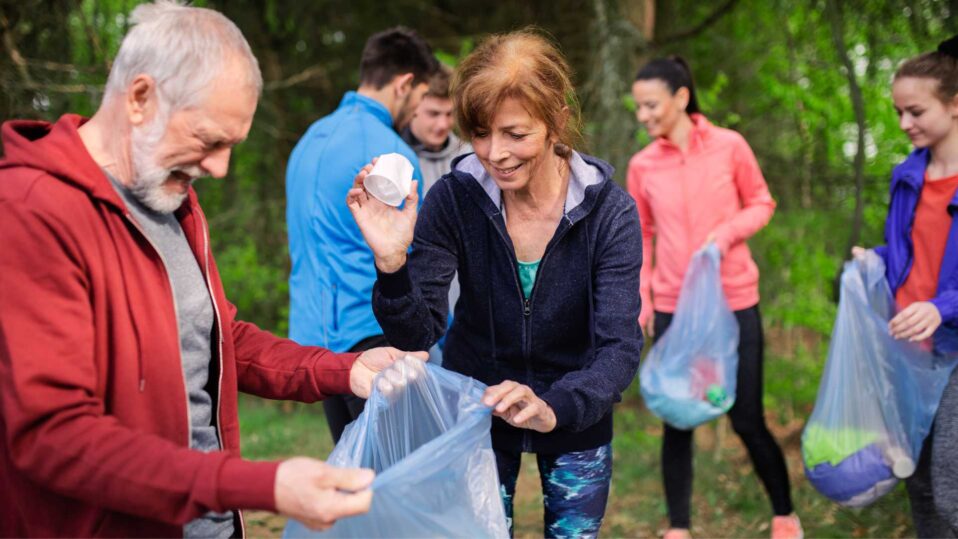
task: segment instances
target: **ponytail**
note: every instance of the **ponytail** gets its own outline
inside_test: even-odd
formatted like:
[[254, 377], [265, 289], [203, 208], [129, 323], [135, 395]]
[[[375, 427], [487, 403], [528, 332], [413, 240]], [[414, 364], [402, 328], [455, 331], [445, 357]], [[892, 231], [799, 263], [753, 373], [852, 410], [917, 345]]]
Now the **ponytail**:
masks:
[[689, 95], [689, 101], [685, 110], [687, 114], [701, 113], [696, 95], [690, 67], [685, 59], [677, 55], [672, 55], [665, 58], [654, 59], [641, 68], [637, 74], [635, 80], [661, 80], [666, 84], [673, 95], [681, 88], [687, 88]]

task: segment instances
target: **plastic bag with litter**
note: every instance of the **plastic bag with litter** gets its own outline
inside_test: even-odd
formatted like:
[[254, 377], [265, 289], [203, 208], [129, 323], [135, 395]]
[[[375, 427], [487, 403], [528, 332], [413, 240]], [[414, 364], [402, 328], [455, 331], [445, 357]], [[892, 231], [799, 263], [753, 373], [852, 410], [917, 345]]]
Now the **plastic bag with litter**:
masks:
[[372, 486], [374, 496], [369, 514], [340, 520], [326, 532], [316, 532], [291, 519], [283, 537], [509, 537], [500, 493], [496, 464], [490, 438], [491, 410], [480, 402], [486, 386], [470, 378], [432, 365], [408, 355], [377, 376], [370, 396], [361, 415], [349, 425], [326, 462], [334, 466], [372, 468], [377, 474]]
[[720, 254], [716, 245], [710, 244], [693, 255], [684, 278], [677, 306], [671, 324], [650, 350], [640, 370], [640, 388], [647, 407], [657, 416], [676, 428], [689, 429], [722, 415], [730, 409], [735, 400], [738, 359], [739, 325], [728, 305], [722, 287], [720, 273]]
[[815, 407], [802, 435], [802, 450], [807, 478], [820, 493], [843, 505], [857, 507], [869, 504], [892, 489], [898, 481], [913, 475], [923, 442], [929, 431], [956, 357], [939, 355], [914, 343], [894, 339], [889, 335], [888, 322], [896, 313], [896, 305], [886, 280], [884, 262], [875, 252], [867, 251], [864, 258], [846, 262], [841, 278], [840, 302]]

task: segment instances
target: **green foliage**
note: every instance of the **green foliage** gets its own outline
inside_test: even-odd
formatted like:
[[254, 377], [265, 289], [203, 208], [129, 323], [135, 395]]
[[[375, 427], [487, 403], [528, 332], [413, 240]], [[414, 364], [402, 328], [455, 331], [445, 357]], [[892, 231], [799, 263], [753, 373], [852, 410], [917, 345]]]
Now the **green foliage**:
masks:
[[761, 284], [763, 309], [768, 319], [787, 328], [799, 326], [810, 328], [824, 334], [829, 333], [836, 306], [832, 303], [831, 281], [837, 274], [841, 257], [836, 252], [834, 236], [830, 231], [834, 229], [836, 219], [832, 213], [807, 211], [800, 215], [784, 213], [775, 216], [774, 225], [768, 227], [749, 243], [762, 268]]
[[288, 282], [285, 268], [274, 266], [264, 259], [252, 239], [248, 238], [244, 241], [228, 245], [215, 254], [227, 296], [236, 305], [240, 317], [245, 318], [245, 312], [261, 313], [259, 323], [262, 327], [280, 335], [285, 335], [288, 330]]
[[447, 66], [454, 68], [475, 48], [475, 40], [469, 37], [461, 38], [458, 51], [455, 54], [441, 49], [436, 49], [434, 53], [439, 61]]
[[240, 427], [244, 457], [257, 460], [278, 459], [296, 456], [306, 456], [326, 460], [333, 447], [332, 439], [320, 404], [308, 404], [285, 402], [268, 401], [242, 395], [239, 403]]

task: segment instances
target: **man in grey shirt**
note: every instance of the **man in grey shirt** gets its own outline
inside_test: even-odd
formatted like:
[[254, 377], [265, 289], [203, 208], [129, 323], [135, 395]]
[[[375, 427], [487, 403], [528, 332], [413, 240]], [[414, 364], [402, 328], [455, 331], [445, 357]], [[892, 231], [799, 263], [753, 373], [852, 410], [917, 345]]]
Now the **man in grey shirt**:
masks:
[[6, 250], [0, 261], [0, 480], [0, 537], [65, 536], [230, 536], [239, 533], [239, 510], [271, 510], [316, 529], [328, 529], [337, 519], [367, 512], [372, 500], [373, 471], [333, 467], [309, 457], [254, 462], [241, 457], [237, 393], [312, 403], [332, 395], [369, 396], [374, 376], [404, 354], [392, 347], [373, 348], [361, 353], [341, 354], [274, 336], [239, 318], [227, 298], [210, 247], [208, 225], [192, 185], [199, 177], [226, 177], [232, 148], [248, 135], [263, 84], [257, 61], [240, 30], [222, 14], [169, 1], [139, 4], [129, 18], [132, 25], [113, 62], [101, 104], [91, 119], [67, 113], [54, 124], [27, 120], [6, 122], [2, 133], [5, 156], [0, 161], [0, 241]]
[[[179, 334], [182, 366], [187, 389], [190, 421], [190, 448], [205, 452], [220, 450], [221, 446], [216, 427], [213, 423], [213, 402], [207, 387], [210, 378], [211, 352], [214, 318], [213, 304], [203, 274], [180, 225], [174, 214], [157, 212], [144, 205], [129, 189], [104, 170], [115, 189], [122, 198], [134, 221], [159, 255], [167, 271], [173, 295]], [[234, 532], [232, 512], [218, 513], [211, 512], [184, 525], [184, 537], [230, 537]]]

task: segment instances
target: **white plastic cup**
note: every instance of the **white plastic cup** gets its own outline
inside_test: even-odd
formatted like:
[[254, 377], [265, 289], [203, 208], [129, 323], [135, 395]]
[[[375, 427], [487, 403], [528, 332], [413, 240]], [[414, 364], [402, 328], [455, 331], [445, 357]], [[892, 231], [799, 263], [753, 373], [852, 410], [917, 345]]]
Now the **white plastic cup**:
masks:
[[364, 178], [364, 187], [369, 194], [388, 205], [398, 207], [410, 193], [412, 177], [414, 168], [411, 162], [401, 154], [395, 153], [380, 155], [371, 172]]
[[886, 449], [884, 453], [885, 458], [889, 461], [892, 469], [892, 473], [897, 477], [903, 479], [910, 477], [915, 472], [916, 466], [914, 461], [905, 449], [895, 446], [891, 446]]

